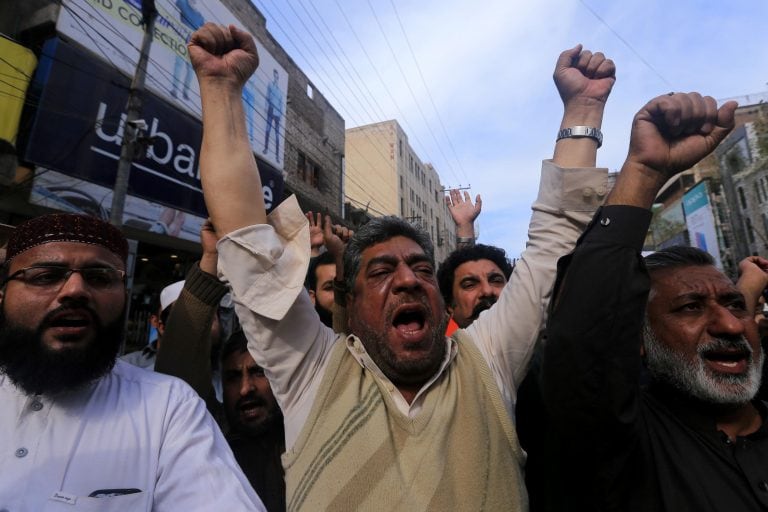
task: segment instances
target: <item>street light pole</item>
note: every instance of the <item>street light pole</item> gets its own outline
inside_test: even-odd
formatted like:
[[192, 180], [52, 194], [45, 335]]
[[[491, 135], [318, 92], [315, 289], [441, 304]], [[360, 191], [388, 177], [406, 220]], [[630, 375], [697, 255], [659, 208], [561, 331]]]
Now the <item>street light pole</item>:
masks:
[[117, 227], [122, 227], [123, 221], [123, 215], [131, 168], [136, 149], [136, 144], [139, 133], [137, 121], [141, 113], [142, 101], [141, 95], [144, 89], [149, 51], [152, 42], [154, 30], [154, 25], [157, 13], [154, 0], [142, 0], [143, 25], [145, 30], [135, 74], [131, 84], [126, 109], [126, 116], [123, 131], [120, 159], [118, 164], [110, 212], [110, 222]]

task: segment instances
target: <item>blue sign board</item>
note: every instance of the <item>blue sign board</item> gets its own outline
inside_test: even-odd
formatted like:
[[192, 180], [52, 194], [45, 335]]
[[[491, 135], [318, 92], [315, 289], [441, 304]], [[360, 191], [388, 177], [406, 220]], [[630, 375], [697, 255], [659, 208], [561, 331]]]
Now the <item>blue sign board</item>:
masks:
[[683, 198], [684, 210], [686, 215], [690, 215], [697, 210], [708, 205], [709, 203], [707, 185], [705, 181], [701, 181], [696, 185], [686, 192]]
[[[33, 126], [26, 144], [25, 159], [32, 163], [110, 188], [114, 186], [125, 122], [125, 109], [130, 83], [130, 79], [71, 43], [55, 38], [46, 42], [33, 85], [41, 94]], [[198, 162], [202, 135], [202, 124], [198, 119], [178, 110], [152, 94], [144, 93], [141, 117], [147, 124], [145, 135], [151, 142], [145, 154], [134, 159], [129, 182], [129, 194], [204, 217], [207, 216], [201, 186]], [[284, 186], [282, 173], [260, 160], [259, 167], [267, 208], [275, 207], [282, 198]]]

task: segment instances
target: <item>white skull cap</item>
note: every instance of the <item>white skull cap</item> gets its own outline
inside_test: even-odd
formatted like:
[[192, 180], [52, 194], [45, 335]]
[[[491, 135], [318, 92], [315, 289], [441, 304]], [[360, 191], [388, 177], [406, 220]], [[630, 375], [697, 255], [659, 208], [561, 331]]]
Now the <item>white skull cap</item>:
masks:
[[160, 299], [161, 311], [165, 310], [170, 305], [177, 300], [186, 281], [182, 280], [174, 283], [166, 287], [161, 291], [160, 295]]

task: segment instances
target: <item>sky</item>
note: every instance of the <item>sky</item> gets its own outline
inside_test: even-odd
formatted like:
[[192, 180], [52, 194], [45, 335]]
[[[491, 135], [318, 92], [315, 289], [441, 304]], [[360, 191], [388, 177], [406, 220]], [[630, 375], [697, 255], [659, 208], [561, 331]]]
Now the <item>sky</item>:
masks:
[[621, 0], [486, 0], [252, 0], [267, 19], [267, 28], [345, 120], [347, 128], [397, 118], [421, 160], [434, 164], [445, 187], [470, 186], [471, 195], [481, 194], [484, 206], [478, 221], [479, 242], [503, 247], [514, 258], [524, 250], [531, 204], [536, 197], [542, 159], [551, 157], [563, 107], [551, 78], [560, 51], [582, 43], [587, 50], [601, 51], [617, 64], [617, 80], [607, 106], [603, 123], [604, 143], [598, 154], [598, 165], [619, 170], [626, 154], [632, 117], [650, 98], [672, 91], [697, 91], [720, 100], [748, 96], [750, 102], [768, 95], [768, 38], [764, 20], [768, 19], [767, 0]]

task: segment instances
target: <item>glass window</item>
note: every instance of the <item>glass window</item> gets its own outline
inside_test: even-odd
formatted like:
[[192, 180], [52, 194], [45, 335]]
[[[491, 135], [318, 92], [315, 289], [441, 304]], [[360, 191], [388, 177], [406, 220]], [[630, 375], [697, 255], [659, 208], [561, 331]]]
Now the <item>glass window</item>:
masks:
[[738, 187], [737, 191], [738, 193], [740, 205], [742, 210], [746, 210], [747, 206], [745, 195], [742, 187]]

